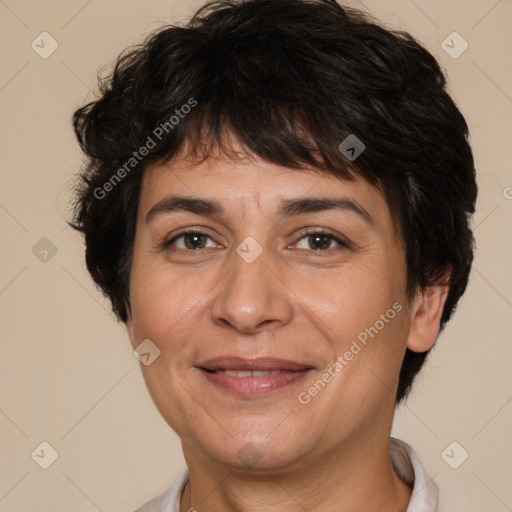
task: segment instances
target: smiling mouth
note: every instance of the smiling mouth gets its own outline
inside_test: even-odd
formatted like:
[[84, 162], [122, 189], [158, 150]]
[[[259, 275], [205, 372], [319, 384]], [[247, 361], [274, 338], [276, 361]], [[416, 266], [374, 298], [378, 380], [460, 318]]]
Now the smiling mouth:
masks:
[[222, 357], [202, 362], [197, 366], [208, 382], [220, 390], [239, 397], [251, 397], [264, 395], [277, 390], [291, 385], [302, 379], [315, 368], [305, 364], [293, 361], [271, 358], [246, 359], [235, 357]]

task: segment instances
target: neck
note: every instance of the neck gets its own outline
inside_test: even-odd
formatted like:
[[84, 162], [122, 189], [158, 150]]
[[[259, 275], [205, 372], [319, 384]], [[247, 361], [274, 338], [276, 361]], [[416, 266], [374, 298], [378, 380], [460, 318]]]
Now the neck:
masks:
[[359, 510], [386, 512], [406, 511], [411, 495], [411, 488], [401, 481], [394, 471], [389, 454], [389, 437], [382, 439], [375, 439], [359, 444], [352, 442], [320, 456], [315, 452], [315, 460], [307, 456], [292, 468], [245, 470], [234, 469], [197, 456], [189, 445], [184, 445], [183, 449], [190, 476], [181, 501], [180, 512], [211, 510], [222, 510], [226, 512], [249, 512], [260, 509], [269, 512], [316, 510], [336, 510], [340, 512]]

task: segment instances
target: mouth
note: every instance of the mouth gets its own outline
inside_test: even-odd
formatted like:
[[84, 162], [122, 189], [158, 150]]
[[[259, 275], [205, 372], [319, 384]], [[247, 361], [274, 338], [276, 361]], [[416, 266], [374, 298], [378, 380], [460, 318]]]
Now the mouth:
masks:
[[290, 385], [302, 379], [314, 369], [313, 366], [294, 361], [272, 358], [245, 359], [236, 357], [222, 357], [201, 362], [197, 366], [206, 379], [217, 388], [238, 396], [248, 396], [263, 395]]

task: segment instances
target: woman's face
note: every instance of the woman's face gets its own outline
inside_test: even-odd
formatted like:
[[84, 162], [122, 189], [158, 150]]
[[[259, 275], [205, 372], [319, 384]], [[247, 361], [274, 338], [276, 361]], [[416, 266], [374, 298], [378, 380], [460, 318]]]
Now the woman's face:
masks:
[[389, 436], [397, 379], [411, 326], [412, 310], [406, 299], [406, 270], [404, 253], [386, 202], [378, 190], [362, 180], [342, 181], [318, 172], [292, 170], [257, 160], [234, 162], [217, 155], [197, 165], [181, 159], [169, 165], [149, 167], [144, 176], [139, 205], [130, 286], [131, 314], [126, 326], [134, 349], [149, 338], [161, 354], [142, 370], [149, 392], [163, 417], [182, 439], [185, 453], [230, 467], [251, 467], [267, 470], [298, 466], [313, 457], [332, 454], [382, 433]]

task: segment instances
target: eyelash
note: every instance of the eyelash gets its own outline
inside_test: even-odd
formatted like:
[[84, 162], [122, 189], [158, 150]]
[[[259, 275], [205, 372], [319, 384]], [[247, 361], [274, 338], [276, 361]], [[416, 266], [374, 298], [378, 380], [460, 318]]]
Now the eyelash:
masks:
[[[300, 232], [296, 243], [309, 236], [316, 235], [322, 235], [328, 238], [329, 240], [334, 241], [339, 244], [338, 249], [350, 249], [350, 245], [348, 241], [342, 239], [333, 234], [321, 229], [311, 230], [304, 230]], [[175, 241], [185, 236], [195, 234], [205, 236], [213, 240], [208, 234], [202, 231], [191, 228], [176, 235], [170, 239], [164, 240], [161, 245], [161, 249], [167, 251], [171, 250], [170, 247]], [[298, 249], [301, 250], [305, 250], [316, 254], [329, 253], [335, 249], [328, 249], [324, 250], [316, 249], [317, 250], [309, 249]], [[178, 251], [191, 252], [195, 252], [202, 249], [177, 249]]]

